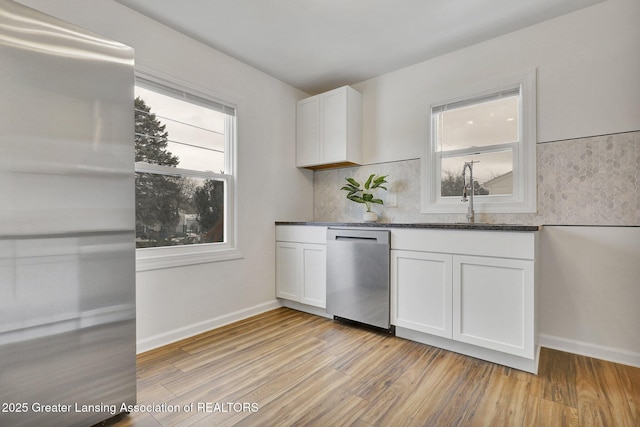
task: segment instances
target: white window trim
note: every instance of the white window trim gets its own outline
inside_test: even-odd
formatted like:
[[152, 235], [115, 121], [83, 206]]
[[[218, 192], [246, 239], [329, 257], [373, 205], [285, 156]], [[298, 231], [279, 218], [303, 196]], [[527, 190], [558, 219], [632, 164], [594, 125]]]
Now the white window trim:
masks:
[[444, 105], [493, 94], [520, 86], [521, 92], [520, 143], [513, 146], [513, 161], [514, 195], [475, 196], [474, 201], [474, 209], [476, 213], [533, 213], [537, 212], [536, 133], [536, 69], [479, 88], [466, 90], [459, 95], [429, 104], [427, 114], [427, 133], [429, 140], [424, 145], [425, 149], [421, 160], [422, 178], [422, 213], [467, 213], [468, 205], [455, 198], [438, 198], [438, 187], [441, 166], [440, 157], [436, 149], [435, 129], [432, 123], [432, 109]]
[[[198, 171], [191, 171], [187, 169], [171, 168], [180, 175], [202, 177], [206, 175], [212, 178], [221, 178], [225, 180], [227, 195], [224, 218], [226, 231], [224, 243], [214, 243], [165, 247], [143, 248], [136, 249], [136, 272], [239, 259], [243, 257], [237, 246], [237, 198], [235, 192], [237, 187], [236, 130], [237, 123], [235, 119], [227, 118], [225, 125], [225, 152], [229, 154], [225, 156], [225, 174], [220, 174]], [[238, 115], [236, 105], [223, 101], [216, 97], [209, 95], [202, 89], [157, 72], [140, 69], [136, 71], [136, 76], [148, 81], [182, 91], [236, 109], [236, 119]], [[135, 171], [166, 174], [166, 167], [155, 165], [137, 163]]]

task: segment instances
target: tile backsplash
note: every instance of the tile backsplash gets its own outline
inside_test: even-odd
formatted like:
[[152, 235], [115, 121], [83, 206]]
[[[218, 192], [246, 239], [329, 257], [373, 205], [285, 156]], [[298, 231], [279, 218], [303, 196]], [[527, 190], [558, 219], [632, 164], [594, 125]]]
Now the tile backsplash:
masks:
[[[476, 214], [476, 222], [503, 223], [573, 225], [640, 225], [640, 131], [537, 144], [537, 198], [538, 212], [534, 214]], [[420, 214], [420, 199], [421, 163], [419, 159], [409, 160], [354, 167], [314, 171], [314, 217], [315, 221], [340, 222], [361, 222], [364, 206], [347, 200], [345, 191], [339, 190], [345, 184], [345, 176], [364, 180], [369, 174], [389, 175], [390, 193], [396, 196], [397, 207], [375, 205], [372, 209], [377, 212], [382, 222], [400, 223], [423, 222], [466, 222], [465, 214]]]

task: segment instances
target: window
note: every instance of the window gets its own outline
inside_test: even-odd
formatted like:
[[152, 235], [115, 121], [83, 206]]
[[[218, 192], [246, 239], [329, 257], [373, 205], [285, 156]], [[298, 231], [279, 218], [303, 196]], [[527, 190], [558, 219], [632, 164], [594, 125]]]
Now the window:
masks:
[[468, 206], [460, 200], [463, 190], [462, 172], [465, 162], [472, 162], [475, 187], [474, 207], [477, 212], [507, 213], [509, 212], [536, 212], [535, 134], [535, 71], [525, 77], [464, 96], [433, 104], [429, 112], [429, 143], [423, 161], [423, 213], [450, 213], [465, 212]]
[[183, 89], [179, 84], [162, 82], [137, 76], [135, 90], [135, 153], [136, 239], [138, 270], [159, 268], [233, 258], [238, 257], [234, 252], [234, 181], [235, 109], [193, 90]]

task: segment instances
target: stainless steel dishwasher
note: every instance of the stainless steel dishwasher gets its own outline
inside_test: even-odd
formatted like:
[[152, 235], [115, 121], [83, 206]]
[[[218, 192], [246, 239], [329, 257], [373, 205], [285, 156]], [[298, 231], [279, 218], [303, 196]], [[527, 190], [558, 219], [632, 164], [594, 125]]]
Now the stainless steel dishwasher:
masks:
[[337, 319], [348, 320], [392, 331], [390, 323], [390, 295], [389, 276], [390, 254], [390, 232], [386, 230], [362, 230], [329, 228], [327, 232], [327, 312]]

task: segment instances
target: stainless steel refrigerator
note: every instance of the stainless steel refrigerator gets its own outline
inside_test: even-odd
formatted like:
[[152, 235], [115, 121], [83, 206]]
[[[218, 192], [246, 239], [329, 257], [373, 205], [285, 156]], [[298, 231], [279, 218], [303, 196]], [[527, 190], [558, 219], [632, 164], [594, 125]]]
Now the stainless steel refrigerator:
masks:
[[66, 23], [9, 0], [0, 1], [0, 426], [87, 426], [111, 417], [136, 402], [135, 333], [135, 266], [133, 49]]

